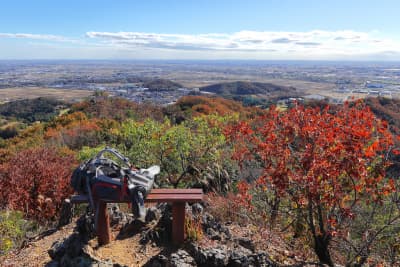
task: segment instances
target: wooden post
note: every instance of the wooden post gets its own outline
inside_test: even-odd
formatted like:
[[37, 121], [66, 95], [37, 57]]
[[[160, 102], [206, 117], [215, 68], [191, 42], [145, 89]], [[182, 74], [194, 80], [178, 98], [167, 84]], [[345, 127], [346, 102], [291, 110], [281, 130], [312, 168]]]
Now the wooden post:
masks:
[[172, 240], [174, 244], [182, 244], [184, 241], [184, 233], [185, 213], [185, 203], [183, 202], [174, 202], [172, 206], [172, 214], [173, 218], [172, 227]]
[[96, 212], [97, 226], [97, 231], [98, 241], [99, 245], [105, 245], [109, 243], [110, 243], [111, 239], [109, 216], [107, 210], [107, 206], [106, 202], [102, 201], [98, 201], [97, 204]]

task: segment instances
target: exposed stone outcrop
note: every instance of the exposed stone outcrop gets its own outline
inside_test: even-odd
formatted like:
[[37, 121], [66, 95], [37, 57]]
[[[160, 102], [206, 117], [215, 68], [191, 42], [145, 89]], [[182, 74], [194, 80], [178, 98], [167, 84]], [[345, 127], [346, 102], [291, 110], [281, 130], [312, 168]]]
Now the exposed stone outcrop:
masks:
[[277, 266], [269, 257], [265, 252], [259, 252], [255, 253], [245, 248], [238, 245], [238, 246], [231, 248], [225, 245], [221, 245], [217, 247], [213, 248], [204, 249], [197, 245], [193, 245], [190, 249], [191, 254], [196, 262], [197, 266], [216, 266], [214, 267], [231, 266]]
[[202, 215], [202, 223], [204, 232], [206, 233], [211, 240], [224, 241], [231, 240], [232, 236], [227, 227], [223, 225], [214, 218], [211, 214], [204, 212]]
[[[143, 247], [149, 243], [166, 248], [161, 253], [151, 258], [144, 266], [158, 267], [205, 266], [215, 267], [230, 266], [276, 266], [265, 252], [257, 251], [255, 246], [251, 239], [243, 237], [233, 237], [228, 227], [217, 220], [210, 214], [206, 212], [203, 206], [199, 204], [192, 205], [187, 207], [188, 212], [197, 218], [201, 220], [203, 230], [208, 239], [215, 241], [212, 247], [202, 247], [198, 244], [193, 242], [187, 243], [178, 250], [174, 250], [174, 247], [169, 244], [172, 222], [171, 218], [172, 214], [170, 205], [165, 204], [161, 204], [148, 209], [146, 216], [145, 222], [138, 220], [134, 220], [130, 214], [126, 214], [119, 210], [117, 206], [110, 207], [110, 220], [113, 226], [119, 226], [120, 232], [116, 239], [137, 234], [141, 235], [140, 242]], [[88, 225], [92, 223], [91, 218], [84, 214], [78, 222], [78, 226], [75, 232], [67, 238], [55, 242], [48, 252], [52, 260], [47, 266], [67, 267], [72, 266], [105, 266], [122, 266], [117, 263], [107, 260], [102, 259], [97, 253], [95, 249], [88, 244], [88, 241], [91, 237]]]
[[171, 254], [170, 258], [169, 263], [171, 267], [185, 267], [196, 266], [196, 264], [195, 259], [186, 251], [181, 249], [176, 252], [172, 254]]

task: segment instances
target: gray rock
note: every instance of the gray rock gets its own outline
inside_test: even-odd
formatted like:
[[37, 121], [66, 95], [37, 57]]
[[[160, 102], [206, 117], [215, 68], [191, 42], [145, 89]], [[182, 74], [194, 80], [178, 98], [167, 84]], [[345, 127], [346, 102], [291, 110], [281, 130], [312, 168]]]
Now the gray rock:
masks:
[[225, 250], [221, 249], [217, 249], [213, 248], [215, 249], [210, 249], [208, 253], [209, 257], [209, 258], [208, 262], [213, 266], [220, 267], [218, 266], [223, 266], [227, 265], [229, 259], [227, 254]]
[[255, 266], [252, 264], [252, 260], [249, 258], [249, 254], [250, 256], [252, 252], [251, 251], [247, 249], [242, 247], [239, 247], [232, 251], [230, 251], [229, 262], [229, 266], [239, 267], [240, 266]]
[[231, 240], [232, 238], [232, 236], [230, 232], [229, 233], [229, 229], [225, 234], [225, 239], [227, 240]]
[[113, 267], [114, 265], [112, 261], [112, 260], [109, 259], [109, 260], [102, 261], [98, 263], [98, 266], [101, 267]]
[[127, 215], [124, 212], [120, 211], [119, 206], [118, 204], [107, 204], [110, 205], [108, 210], [110, 218], [110, 223], [112, 226], [115, 225], [123, 225], [127, 223], [128, 221]]
[[206, 229], [206, 233], [210, 238], [212, 240], [216, 240], [220, 241], [222, 238], [219, 232], [218, 232], [212, 228], [208, 228]]
[[199, 266], [203, 266], [207, 261], [207, 254], [198, 246], [191, 243], [189, 248], [192, 256], [193, 256], [196, 262]]
[[202, 216], [202, 222], [206, 229], [207, 228], [213, 228], [214, 224], [215, 224], [215, 220], [213, 216], [212, 215], [208, 213], [204, 213]]
[[58, 227], [61, 227], [66, 225], [72, 222], [73, 212], [73, 206], [70, 200], [71, 199], [65, 199], [62, 205], [60, 214], [60, 218], [58, 223]]
[[252, 240], [251, 239], [242, 237], [243, 238], [239, 238], [236, 240], [240, 246], [241, 246], [252, 251], [253, 253], [255, 250], [255, 246]]
[[94, 224], [94, 216], [90, 216], [90, 214], [88, 213], [86, 213], [79, 218], [77, 222], [77, 230], [82, 238], [82, 239], [86, 240], [90, 240], [91, 238], [95, 237]]
[[49, 255], [54, 261], [58, 262], [60, 267], [65, 267], [76, 266], [80, 267], [91, 266], [95, 263], [102, 261], [96, 254], [94, 250], [89, 246], [84, 244], [83, 240], [78, 232], [75, 232], [67, 238], [53, 243], [52, 247], [48, 251]]
[[80, 256], [82, 253], [83, 244], [80, 236], [78, 233], [74, 233], [64, 241], [64, 244], [66, 248], [66, 254], [67, 254], [72, 258]]
[[[59, 267], [60, 265], [58, 261], [53, 260], [51, 261], [47, 263], [46, 263], [45, 267]], [[6, 265], [7, 267], [7, 264]]]
[[267, 253], [263, 252], [257, 253], [259, 254], [254, 255], [255, 262], [255, 266], [266, 267], [275, 267], [279, 265], [277, 264], [271, 260]]
[[212, 236], [216, 234], [216, 231], [212, 228], [206, 228], [206, 229], [205, 233], [209, 236]]
[[215, 220], [215, 219], [211, 214], [207, 213], [203, 213], [201, 217], [203, 226], [204, 229], [206, 234], [213, 240], [217, 240], [221, 241], [225, 240], [230, 240], [231, 238], [232, 237], [228, 228]]
[[138, 233], [142, 232], [142, 231], [145, 226], [145, 224], [142, 220], [136, 219], [134, 220], [133, 220], [128, 224], [126, 224], [121, 228], [120, 233], [119, 233], [117, 238], [123, 238], [131, 236], [136, 233]]
[[91, 246], [87, 245], [85, 245], [82, 249], [83, 255], [87, 257], [88, 258], [92, 259], [92, 261], [102, 262], [101, 261], [101, 259], [96, 252]]
[[145, 218], [146, 223], [156, 220], [158, 220], [161, 216], [161, 210], [156, 207], [151, 207], [147, 209], [147, 212]]
[[164, 267], [169, 266], [169, 261], [167, 257], [164, 255], [160, 254], [154, 257], [147, 263], [143, 266], [150, 267]]
[[73, 258], [71, 261], [72, 266], [79, 267], [88, 267], [92, 266], [92, 262], [93, 262], [91, 259], [86, 257], [81, 256], [79, 257]]
[[250, 250], [239, 245], [232, 250], [225, 245], [220, 245], [219, 247], [215, 248], [204, 249], [198, 246], [199, 245], [190, 244], [189, 249], [191, 255], [195, 260], [197, 265], [200, 266], [214, 267], [227, 266], [238, 267], [240, 266], [273, 267], [277, 266], [269, 257], [265, 252], [254, 253]]
[[202, 249], [201, 247], [193, 245], [191, 248], [192, 255], [199, 266], [213, 266], [218, 267], [227, 265], [229, 260], [229, 257], [226, 246], [222, 246], [219, 248]]
[[94, 262], [90, 263], [89, 267], [111, 267], [122, 266], [119, 264], [115, 264], [110, 260], [105, 260], [107, 261]]
[[194, 215], [198, 215], [202, 213], [204, 208], [203, 207], [200, 203], [196, 203], [192, 205], [192, 212]]
[[64, 255], [66, 251], [66, 247], [64, 243], [65, 240], [60, 240], [62, 241], [57, 241], [53, 243], [51, 247], [48, 251], [48, 253], [52, 260], [60, 260]]
[[175, 253], [171, 254], [170, 261], [170, 266], [173, 267], [184, 267], [197, 266], [197, 265], [193, 257], [190, 256], [189, 253], [184, 250], [179, 250]]
[[60, 263], [60, 267], [72, 267], [74, 266], [72, 261], [71, 257], [68, 257], [70, 256], [66, 254], [61, 258]]

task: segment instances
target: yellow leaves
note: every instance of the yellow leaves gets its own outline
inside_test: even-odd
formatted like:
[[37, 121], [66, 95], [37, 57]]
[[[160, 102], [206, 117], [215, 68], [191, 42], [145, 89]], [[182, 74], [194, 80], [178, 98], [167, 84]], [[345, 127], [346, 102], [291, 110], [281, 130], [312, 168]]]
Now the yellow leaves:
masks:
[[332, 187], [330, 184], [326, 183], [324, 185], [324, 192], [331, 192], [333, 188]]
[[0, 242], [0, 251], [5, 252], [6, 252], [12, 248], [13, 247], [13, 243], [11, 239], [6, 237], [1, 237]]
[[343, 208], [347, 208], [345, 207], [349, 206], [349, 201], [351, 201], [351, 196], [349, 194], [345, 194], [345, 196], [344, 194], [340, 201], [340, 207]]
[[118, 136], [119, 136], [121, 132], [120, 129], [116, 128], [111, 128], [109, 131], [111, 135]]
[[197, 241], [201, 240], [203, 238], [204, 234], [202, 229], [201, 220], [197, 219], [199, 218], [194, 218], [191, 216], [186, 216], [185, 221], [184, 230], [186, 234], [186, 238], [190, 240]]

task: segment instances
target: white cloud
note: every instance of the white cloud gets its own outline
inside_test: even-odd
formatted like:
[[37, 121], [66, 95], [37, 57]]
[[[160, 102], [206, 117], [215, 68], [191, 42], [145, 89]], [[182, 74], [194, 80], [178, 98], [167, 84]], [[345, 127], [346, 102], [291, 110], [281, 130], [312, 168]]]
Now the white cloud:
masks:
[[0, 38], [9, 38], [28, 39], [40, 40], [55, 41], [62, 41], [60, 42], [69, 41], [73, 41], [73, 40], [60, 35], [40, 34], [20, 33], [0, 33]]
[[[387, 51], [391, 51], [391, 55], [398, 60], [400, 59], [400, 41], [395, 39], [382, 38], [379, 32], [361, 32], [349, 30], [335, 31], [314, 30], [301, 32], [263, 31], [240, 31], [232, 33], [180, 34], [172, 34], [137, 32], [101, 32], [93, 31], [85, 33], [85, 37], [68, 38], [64, 36], [47, 34], [13, 33], [0, 33], [0, 38], [29, 39], [41, 42], [45, 41], [52, 42], [55, 50], [59, 47], [60, 52], [64, 42], [68, 43], [69, 47], [64, 46], [63, 51], [68, 48], [68, 54], [82, 55], [86, 53], [92, 57], [98, 50], [103, 52], [93, 58], [112, 57], [117, 54], [119, 58], [128, 58], [199, 59], [310, 59], [343, 59], [347, 60], [374, 57], [379, 60], [379, 55], [388, 55]], [[16, 50], [10, 46], [10, 50]], [[59, 58], [64, 57], [60, 53]]]
[[287, 53], [292, 57], [297, 58], [307, 56], [303, 53], [310, 53], [312, 57], [325, 58], [334, 58], [340, 56], [354, 55], [375, 54], [389, 50], [400, 52], [400, 42], [388, 39], [381, 39], [377, 38], [377, 32], [360, 32], [348, 30], [338, 31], [332, 31], [314, 30], [305, 32], [241, 31], [229, 34], [220, 34], [216, 33], [202, 34], [166, 34], [135, 32], [87, 32], [86, 36], [91, 39], [100, 40], [104, 43], [126, 48], [146, 48], [195, 51], [205, 51], [203, 50], [226, 52], [244, 52], [250, 55], [252, 53], [268, 52], [274, 56]]

